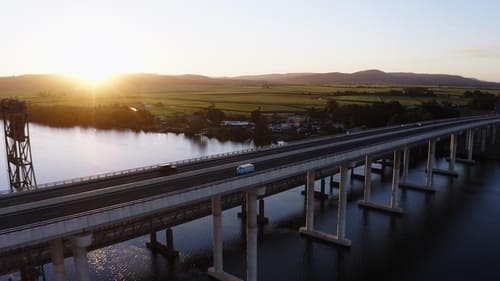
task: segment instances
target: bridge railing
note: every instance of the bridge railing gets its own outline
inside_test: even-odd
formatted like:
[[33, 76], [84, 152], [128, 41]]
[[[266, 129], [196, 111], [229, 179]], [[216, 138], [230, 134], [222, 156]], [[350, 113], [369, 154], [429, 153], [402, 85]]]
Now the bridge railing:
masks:
[[216, 154], [212, 154], [200, 157], [192, 158], [146, 166], [124, 170], [99, 174], [90, 176], [81, 177], [77, 178], [46, 183], [38, 185], [37, 188], [44, 188], [55, 187], [73, 184], [78, 183], [83, 183], [90, 182], [98, 180], [107, 179], [111, 179], [115, 177], [119, 177], [125, 175], [129, 175], [153, 171], [164, 165], [178, 165], [176, 166], [191, 164], [198, 162], [209, 160], [213, 160], [235, 155], [239, 155], [252, 152], [259, 151], [263, 149], [272, 148], [278, 146], [272, 144], [267, 146], [261, 147], [257, 147], [234, 151], [225, 152]]

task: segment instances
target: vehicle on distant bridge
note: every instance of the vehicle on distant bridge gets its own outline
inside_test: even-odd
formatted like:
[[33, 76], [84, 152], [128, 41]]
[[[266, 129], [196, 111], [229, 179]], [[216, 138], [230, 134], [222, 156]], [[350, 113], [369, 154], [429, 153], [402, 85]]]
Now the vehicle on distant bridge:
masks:
[[238, 166], [236, 170], [236, 173], [240, 175], [250, 173], [255, 171], [255, 168], [253, 164], [247, 163], [248, 164], [243, 164]]
[[163, 164], [165, 165], [160, 165], [159, 168], [160, 173], [167, 175], [170, 174], [174, 173], [178, 170], [177, 169], [176, 165], [172, 164]]

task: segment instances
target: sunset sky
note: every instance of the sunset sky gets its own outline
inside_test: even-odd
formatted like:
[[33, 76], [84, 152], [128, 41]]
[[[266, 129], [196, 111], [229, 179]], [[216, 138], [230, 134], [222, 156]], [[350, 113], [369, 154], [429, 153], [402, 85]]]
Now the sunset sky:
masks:
[[159, 1], [99, 0], [74, 1], [52, 0], [0, 0], [0, 77], [29, 73], [62, 73], [94, 78], [120, 72], [143, 72], [167, 74], [193, 73], [214, 76], [230, 76], [252, 74], [298, 72], [352, 72], [373, 68], [390, 71], [457, 74], [492, 81], [500, 81], [500, 0], [455, 1], [437, 0], [371, 1], [271, 1], [227, 1], [209, 0]]

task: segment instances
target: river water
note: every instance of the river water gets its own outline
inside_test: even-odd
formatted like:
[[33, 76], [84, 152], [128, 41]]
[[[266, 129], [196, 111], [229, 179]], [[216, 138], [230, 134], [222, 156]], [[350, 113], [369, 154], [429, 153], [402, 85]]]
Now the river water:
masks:
[[[347, 209], [347, 236], [352, 242], [351, 249], [344, 249], [304, 238], [297, 231], [304, 223], [304, 201], [301, 186], [266, 199], [266, 215], [271, 222], [262, 228], [259, 240], [259, 280], [365, 280], [375, 278], [379, 280], [500, 280], [500, 270], [498, 263], [500, 228], [498, 221], [500, 217], [500, 161], [482, 161], [473, 166], [456, 164], [460, 177], [456, 179], [434, 175], [434, 186], [437, 191], [432, 194], [400, 189], [398, 193], [398, 205], [404, 209], [403, 216], [393, 216], [373, 211], [366, 211], [358, 207], [356, 194], [362, 190], [363, 183], [355, 179], [348, 183], [352, 194]], [[251, 143], [242, 144], [206, 139], [194, 141], [180, 135], [108, 131], [81, 128], [57, 129], [31, 125], [31, 137], [34, 163], [38, 182], [40, 183], [200, 156], [251, 147]], [[149, 237], [141, 237], [90, 252], [89, 257], [92, 280], [209, 280], [205, 271], [211, 264], [211, 243], [212, 235], [211, 218], [207, 217], [174, 227], [174, 243], [181, 256], [175, 261], [168, 261], [160, 255], [153, 254], [144, 246]], [[241, 278], [245, 278], [245, 226], [237, 216], [239, 207], [223, 212], [224, 270]], [[328, 200], [322, 205], [316, 201], [315, 228], [335, 234], [337, 208], [335, 200]], [[379, 175], [373, 175], [373, 200], [389, 203], [390, 181], [383, 182]], [[409, 179], [414, 182], [424, 182], [424, 164], [420, 163], [410, 170]], [[73, 261], [69, 257], [65, 262], [69, 279], [73, 279]], [[47, 280], [52, 280], [52, 266], [44, 265]], [[2, 188], [7, 189], [6, 172], [2, 176]], [[446, 162], [442, 159], [436, 159], [437, 166], [446, 167]], [[164, 233], [158, 233], [159, 240], [164, 237]], [[362, 173], [361, 167], [354, 172]], [[386, 179], [391, 177], [388, 169]]]

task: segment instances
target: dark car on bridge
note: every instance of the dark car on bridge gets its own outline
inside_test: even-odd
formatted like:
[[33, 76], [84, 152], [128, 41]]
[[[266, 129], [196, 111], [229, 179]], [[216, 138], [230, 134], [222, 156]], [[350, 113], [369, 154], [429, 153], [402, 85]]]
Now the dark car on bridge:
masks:
[[160, 173], [167, 175], [175, 173], [177, 170], [177, 169], [176, 165], [172, 164], [167, 164], [163, 165], [160, 165], [159, 168]]

